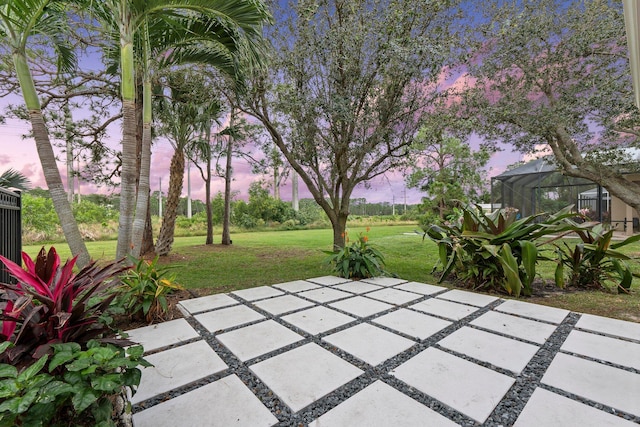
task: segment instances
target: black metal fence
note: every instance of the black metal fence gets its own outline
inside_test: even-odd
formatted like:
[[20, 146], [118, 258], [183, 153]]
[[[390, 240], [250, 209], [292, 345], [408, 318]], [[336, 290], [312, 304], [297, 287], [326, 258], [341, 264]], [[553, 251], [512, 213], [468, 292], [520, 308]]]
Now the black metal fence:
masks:
[[[21, 234], [22, 232], [21, 213], [22, 201], [20, 192], [13, 192], [0, 187], [0, 254], [9, 259], [21, 265], [22, 238]], [[9, 275], [5, 270], [4, 266], [0, 265], [0, 283], [8, 283], [10, 279]]]

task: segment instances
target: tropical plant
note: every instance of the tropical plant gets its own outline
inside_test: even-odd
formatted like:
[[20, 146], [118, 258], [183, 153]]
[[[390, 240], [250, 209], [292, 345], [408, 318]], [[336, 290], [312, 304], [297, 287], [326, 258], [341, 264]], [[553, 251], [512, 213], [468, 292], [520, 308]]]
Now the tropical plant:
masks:
[[29, 63], [28, 44], [31, 38], [49, 41], [57, 57], [59, 71], [63, 73], [71, 71], [76, 63], [73, 51], [65, 41], [64, 34], [70, 33], [67, 20], [65, 1], [51, 0], [13, 0], [0, 2], [0, 39], [9, 47], [25, 104], [28, 111], [38, 155], [55, 210], [59, 218], [64, 234], [72, 253], [78, 256], [78, 264], [83, 267], [91, 260], [74, 217], [64, 189], [47, 127], [45, 123], [38, 95]]
[[117, 298], [114, 303], [116, 307], [122, 307], [127, 314], [132, 317], [143, 317], [149, 324], [155, 320], [164, 320], [169, 310], [167, 299], [167, 295], [176, 290], [185, 289], [175, 282], [175, 275], [170, 275], [171, 266], [158, 266], [159, 257], [157, 256], [151, 261], [141, 259], [126, 273], [121, 278], [122, 284], [114, 289]]
[[72, 259], [61, 265], [60, 258], [52, 246], [47, 254], [43, 247], [38, 254], [34, 262], [24, 251], [22, 257], [26, 270], [5, 257], [0, 257], [10, 274], [17, 280], [16, 284], [0, 283], [0, 300], [5, 304], [0, 314], [2, 329], [0, 336], [1, 340], [10, 342], [14, 345], [0, 354], [0, 361], [7, 361], [15, 366], [29, 365], [46, 354], [50, 354], [52, 344], [74, 342], [85, 347], [89, 341], [96, 338], [122, 345], [130, 345], [130, 341], [100, 338], [109, 331], [107, 327], [99, 322], [99, 318], [105, 311], [115, 296], [105, 294], [105, 288], [122, 272], [129, 268], [118, 262], [112, 262], [105, 265], [99, 265], [92, 261], [76, 274], [72, 273], [78, 257]]
[[384, 269], [384, 257], [380, 251], [373, 247], [369, 242], [368, 236], [360, 232], [357, 240], [348, 246], [349, 241], [348, 232], [345, 232], [345, 239], [346, 245], [338, 250], [332, 252], [325, 251], [329, 256], [325, 262], [331, 265], [334, 273], [341, 277], [347, 278], [360, 279], [373, 277], [387, 275]]
[[[588, 223], [578, 224], [574, 222], [574, 227], [572, 231], [580, 237], [581, 242], [573, 246], [566, 243], [556, 244], [557, 262], [555, 273], [556, 285], [562, 288], [566, 286], [581, 288], [597, 288], [616, 289], [624, 294], [629, 292], [634, 274], [625, 262], [633, 258], [616, 250], [621, 247], [640, 240], [640, 235], [634, 235], [622, 241], [613, 242], [614, 230], [606, 230], [601, 223]], [[565, 273], [568, 277], [568, 281], [565, 280]], [[569, 269], [566, 273], [565, 268]]]
[[532, 284], [536, 274], [536, 265], [539, 254], [538, 247], [543, 244], [534, 241], [546, 235], [565, 231], [569, 227], [563, 220], [575, 215], [570, 213], [571, 205], [551, 216], [541, 214], [519, 218], [517, 210], [510, 208], [500, 209], [488, 214], [484, 213], [480, 207], [464, 206], [462, 210], [462, 217], [451, 225], [434, 225], [424, 234], [438, 244], [440, 261], [443, 267], [440, 283], [452, 272], [467, 285], [473, 289], [488, 290], [497, 290], [501, 288], [509, 294], [518, 296], [522, 293], [529, 296], [532, 292]]
[[28, 178], [23, 174], [15, 170], [10, 168], [0, 174], [0, 187], [9, 188], [13, 188], [19, 190], [25, 191], [30, 189], [31, 184]]
[[[146, 213], [140, 213], [147, 208], [150, 153], [152, 112], [151, 105], [152, 95], [151, 91], [152, 59], [155, 53], [169, 64], [192, 62], [202, 62], [210, 64], [230, 74], [236, 74], [236, 51], [255, 59], [256, 41], [261, 38], [261, 25], [270, 18], [266, 6], [262, 1], [242, 0], [218, 1], [196, 0], [162, 0], [152, 1], [109, 0], [99, 2], [87, 1], [104, 27], [112, 31], [113, 41], [117, 40], [118, 63], [121, 75], [121, 90], [123, 121], [123, 150], [120, 215], [119, 220], [120, 226], [116, 257], [123, 257], [128, 254], [133, 242], [133, 252], [136, 256], [140, 250]], [[136, 75], [137, 65], [141, 65], [143, 88], [142, 104], [143, 118], [140, 179], [142, 190], [137, 192], [140, 200], [136, 201], [136, 134], [137, 124]], [[134, 221], [134, 211], [138, 212]]]
[[[52, 345], [53, 352], [52, 356], [44, 355], [28, 367], [19, 370], [14, 366], [0, 363], [0, 426], [85, 425], [112, 426], [113, 398], [124, 391], [127, 386], [134, 395], [141, 378], [140, 366], [151, 366], [142, 357], [144, 349], [140, 346], [134, 346], [126, 349], [92, 340], [87, 343], [86, 349], [73, 342]], [[9, 351], [11, 343], [5, 342], [0, 345], [0, 352]]]

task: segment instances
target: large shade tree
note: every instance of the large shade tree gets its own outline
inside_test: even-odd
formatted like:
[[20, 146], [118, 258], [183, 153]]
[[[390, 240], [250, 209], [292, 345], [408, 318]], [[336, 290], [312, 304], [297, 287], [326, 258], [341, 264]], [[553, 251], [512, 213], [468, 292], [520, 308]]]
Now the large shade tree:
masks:
[[484, 134], [492, 139], [511, 142], [523, 152], [534, 152], [546, 148], [552, 152], [559, 167], [565, 175], [588, 179], [599, 184], [640, 212], [640, 185], [625, 178], [626, 173], [637, 170], [637, 161], [628, 155], [633, 152], [622, 148], [636, 146], [640, 128], [640, 114], [635, 106], [627, 54], [624, 22], [621, 2], [594, 0], [563, 2], [551, 0], [528, 0], [521, 2], [486, 2], [484, 23], [473, 30], [475, 47], [469, 67], [467, 114], [478, 119]]
[[64, 35], [69, 33], [66, 5], [69, 1], [39, 0], [11, 0], [0, 2], [0, 38], [10, 51], [24, 101], [27, 107], [37, 151], [49, 191], [66, 239], [72, 253], [78, 257], [78, 265], [83, 266], [89, 262], [90, 258], [69, 204], [60, 174], [32, 74], [28, 54], [29, 44], [35, 40], [46, 43], [55, 51], [59, 70], [64, 73], [74, 69], [76, 59], [74, 53], [65, 42]]
[[283, 22], [270, 34], [275, 47], [270, 76], [256, 76], [249, 96], [240, 102], [242, 110], [258, 119], [265, 127], [276, 145], [327, 214], [332, 224], [334, 247], [344, 247], [344, 233], [349, 212], [351, 196], [355, 188], [406, 162], [411, 143], [420, 125], [421, 117], [438, 93], [437, 83], [450, 56], [453, 36], [450, 31], [453, 20], [452, 1], [396, 0], [307, 0], [291, 4], [282, 16]]

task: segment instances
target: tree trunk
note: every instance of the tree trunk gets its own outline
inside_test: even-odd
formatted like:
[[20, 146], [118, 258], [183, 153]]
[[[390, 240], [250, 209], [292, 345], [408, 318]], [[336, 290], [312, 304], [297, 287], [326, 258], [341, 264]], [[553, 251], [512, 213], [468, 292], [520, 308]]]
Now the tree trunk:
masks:
[[332, 224], [333, 232], [333, 249], [334, 251], [344, 247], [345, 245], [346, 230], [346, 226], [348, 215], [341, 212], [336, 216], [332, 216], [331, 220]]
[[174, 238], [175, 222], [183, 185], [183, 179], [185, 164], [185, 158], [183, 149], [177, 148], [174, 152], [171, 162], [170, 169], [170, 180], [162, 224], [157, 241], [155, 251], [157, 255], [164, 256], [168, 255], [171, 250]]
[[299, 206], [298, 185], [298, 176], [296, 171], [293, 171], [292, 180], [292, 207], [295, 212], [299, 212]]
[[36, 142], [36, 146], [49, 192], [56, 212], [60, 221], [64, 235], [73, 255], [78, 257], [77, 265], [81, 268], [89, 263], [90, 257], [67, 198], [67, 194], [64, 189], [53, 150], [49, 141], [48, 133], [40, 110], [30, 110], [29, 112], [32, 125], [34, 138]]
[[277, 165], [274, 165], [273, 179], [274, 193], [274, 199], [276, 200], [280, 200], [280, 192], [279, 183], [280, 185], [279, 178], [279, 169]]
[[[141, 252], [141, 255], [154, 252], [154, 248], [153, 233], [152, 224], [150, 203], [148, 202], [146, 212], [147, 210], [147, 215], [143, 240]], [[150, 202], [150, 196], [149, 199]]]
[[80, 268], [89, 263], [90, 257], [67, 198], [47, 129], [43, 117], [35, 87], [25, 55], [13, 54], [14, 64], [32, 126], [33, 135], [46, 183], [50, 193], [54, 207], [60, 221], [65, 238], [73, 255], [78, 257], [77, 263]]
[[[207, 156], [206, 167], [205, 192], [206, 215], [207, 219], [206, 245], [213, 245], [213, 222], [211, 200], [211, 155]], [[209, 141], [209, 134], [207, 137], [207, 141]]]
[[146, 226], [151, 223], [147, 222], [150, 198], [150, 184], [149, 180], [150, 174], [150, 163], [151, 151], [150, 147], [151, 135], [151, 124], [145, 122], [143, 126], [139, 182], [137, 194], [137, 199], [135, 217], [133, 222], [132, 235], [132, 255], [136, 258], [140, 257], [144, 252], [142, 250]]
[[640, 184], [627, 180], [624, 176], [613, 169], [604, 167], [594, 170], [593, 166], [588, 162], [584, 161], [577, 147], [564, 127], [558, 126], [556, 129], [556, 138], [548, 138], [547, 140], [557, 161], [558, 161], [563, 170], [565, 175], [574, 177], [587, 179], [606, 188], [610, 194], [617, 197], [624, 202], [640, 213]]
[[72, 204], [74, 200], [75, 183], [73, 162], [74, 160], [73, 151], [72, 118], [68, 103], [65, 103], [63, 108], [65, 120], [65, 131], [66, 153], [67, 186], [68, 197], [67, 198], [70, 204]]
[[125, 258], [130, 253], [132, 241], [132, 227], [135, 204], [136, 180], [136, 135], [135, 102], [127, 101], [123, 101], [123, 130], [122, 155], [120, 205], [120, 211], [118, 235], [116, 254], [117, 259]]
[[[226, 157], [225, 178], [224, 210], [223, 217], [222, 244], [225, 245], [230, 245], [232, 242], [230, 236], [230, 214], [231, 192], [232, 159], [233, 147], [233, 139], [231, 135], [228, 136], [228, 141]], [[233, 113], [232, 118], [233, 120]]]

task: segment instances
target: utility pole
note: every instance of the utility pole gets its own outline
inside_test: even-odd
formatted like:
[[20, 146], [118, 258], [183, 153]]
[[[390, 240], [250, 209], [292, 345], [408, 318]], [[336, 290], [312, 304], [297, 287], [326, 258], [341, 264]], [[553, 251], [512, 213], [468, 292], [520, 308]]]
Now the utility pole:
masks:
[[160, 176], [159, 181], [159, 196], [158, 194], [159, 202], [159, 209], [158, 214], [161, 219], [163, 215], [162, 210], [162, 180]]

